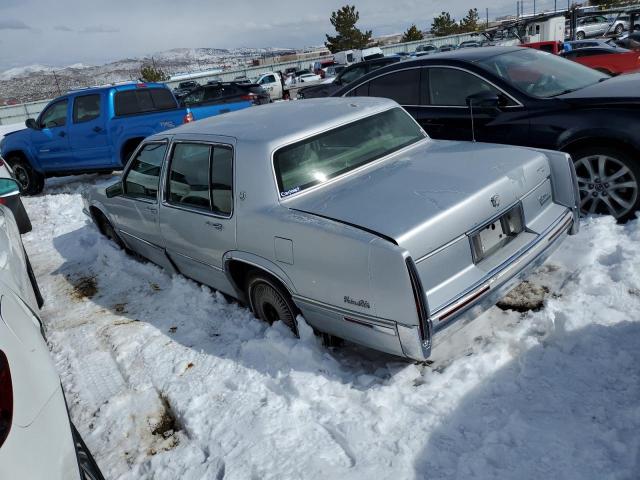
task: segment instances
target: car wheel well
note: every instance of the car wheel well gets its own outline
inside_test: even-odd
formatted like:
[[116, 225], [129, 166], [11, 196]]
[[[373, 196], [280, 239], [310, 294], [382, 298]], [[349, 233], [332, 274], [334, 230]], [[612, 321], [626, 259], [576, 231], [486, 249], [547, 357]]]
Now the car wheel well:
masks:
[[20, 150], [15, 150], [13, 151], [7, 152], [4, 156], [7, 161], [9, 161], [9, 159], [13, 157], [17, 157], [26, 162], [30, 163], [28, 158], [24, 152]]
[[127, 140], [123, 145], [121, 151], [121, 162], [123, 166], [126, 165], [130, 157], [136, 149], [144, 139], [144, 137], [135, 137]]
[[588, 148], [595, 148], [599, 147], [604, 148], [611, 148], [623, 151], [631, 155], [638, 155], [639, 151], [637, 149], [625, 142], [615, 140], [608, 138], [589, 138], [575, 141], [563, 146], [560, 150], [567, 153], [571, 154], [574, 152]]
[[103, 223], [106, 219], [106, 217], [102, 211], [98, 208], [92, 205], [89, 209], [89, 213], [91, 214], [92, 218], [100, 231], [103, 235], [105, 234], [104, 229], [104, 223]]
[[246, 286], [248, 280], [250, 276], [258, 273], [266, 276], [270, 279], [275, 282], [291, 295], [289, 288], [278, 278], [270, 272], [260, 267], [237, 260], [230, 260], [227, 265], [227, 269], [237, 290], [247, 295]]

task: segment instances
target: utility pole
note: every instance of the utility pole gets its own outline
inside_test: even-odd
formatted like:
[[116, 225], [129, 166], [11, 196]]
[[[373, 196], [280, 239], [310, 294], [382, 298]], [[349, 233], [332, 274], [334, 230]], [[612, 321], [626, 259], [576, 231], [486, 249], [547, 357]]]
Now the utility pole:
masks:
[[486, 27], [489, 28], [489, 10], [490, 9], [486, 8]]
[[535, 17], [536, 13], [536, 0], [533, 0], [533, 14]]
[[554, 13], [556, 13], [557, 9], [557, 0], [554, 0]]
[[53, 70], [52, 73], [53, 73], [56, 84], [57, 85], [58, 95], [61, 95], [61, 90], [59, 82], [57, 76], [55, 72], [55, 70]]

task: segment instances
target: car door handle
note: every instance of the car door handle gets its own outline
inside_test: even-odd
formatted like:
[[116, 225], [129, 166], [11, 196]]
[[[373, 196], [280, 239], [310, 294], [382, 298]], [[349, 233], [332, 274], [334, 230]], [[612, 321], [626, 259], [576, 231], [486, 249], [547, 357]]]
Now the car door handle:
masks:
[[57, 134], [61, 137], [65, 137], [66, 135], [67, 134], [63, 131], [62, 131]]
[[93, 129], [94, 132], [97, 133], [101, 132], [102, 130], [102, 128], [98, 126], [95, 126]]
[[222, 224], [218, 223], [216, 223], [209, 221], [204, 222], [209, 226], [213, 227], [214, 228], [219, 231], [223, 229], [223, 228]]

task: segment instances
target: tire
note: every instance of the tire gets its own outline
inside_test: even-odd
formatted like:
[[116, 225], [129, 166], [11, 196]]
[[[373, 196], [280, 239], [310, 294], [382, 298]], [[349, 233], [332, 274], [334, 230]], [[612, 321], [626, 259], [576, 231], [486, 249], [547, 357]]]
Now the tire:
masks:
[[45, 176], [38, 172], [25, 160], [23, 158], [14, 156], [7, 159], [8, 162], [12, 169], [16, 179], [20, 186], [21, 193], [24, 195], [34, 195], [40, 193], [44, 189]]
[[618, 24], [615, 28], [614, 33], [617, 35], [621, 35], [624, 31], [624, 27], [622, 24]]
[[114, 228], [106, 217], [102, 212], [98, 212], [94, 214], [95, 223], [98, 227], [99, 231], [106, 237], [113, 241], [120, 249], [126, 250], [126, 246], [119, 236], [116, 232]]
[[583, 31], [579, 31], [578, 33], [577, 31], [576, 38], [578, 40], [584, 40], [585, 38], [585, 33]]
[[73, 424], [71, 424], [72, 434], [74, 442], [79, 469], [82, 473], [83, 480], [105, 480], [98, 466], [86, 445], [77, 430]]
[[640, 207], [640, 166], [632, 155], [621, 149], [605, 146], [591, 146], [570, 152], [576, 168], [580, 193], [581, 212], [586, 215], [591, 214], [602, 214], [614, 216], [618, 222], [623, 223], [635, 217], [635, 213]]
[[249, 301], [251, 309], [256, 317], [270, 324], [278, 320], [286, 324], [293, 332], [298, 337], [298, 331], [296, 317], [299, 312], [292, 300], [288, 292], [270, 277], [264, 274], [256, 272], [249, 275], [246, 285], [246, 291]]

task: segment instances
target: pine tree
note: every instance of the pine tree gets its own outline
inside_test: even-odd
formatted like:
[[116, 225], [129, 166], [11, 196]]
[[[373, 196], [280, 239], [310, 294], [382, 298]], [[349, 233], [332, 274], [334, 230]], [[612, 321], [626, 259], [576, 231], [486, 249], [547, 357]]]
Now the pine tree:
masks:
[[402, 37], [401, 42], [407, 42], [423, 40], [424, 37], [421, 31], [417, 28], [415, 24], [413, 24], [405, 32]]
[[477, 8], [474, 8], [469, 10], [468, 14], [460, 21], [460, 25], [459, 29], [460, 33], [473, 32], [478, 30], [479, 15]]
[[359, 18], [359, 12], [355, 10], [355, 5], [351, 6], [347, 5], [336, 11], [332, 12], [330, 20], [338, 35], [334, 36], [326, 35], [326, 39], [325, 46], [333, 53], [345, 50], [365, 48], [371, 40], [372, 31], [370, 30], [363, 32], [355, 26]]
[[442, 12], [440, 15], [434, 18], [431, 28], [431, 33], [437, 36], [445, 36], [454, 34], [458, 33], [459, 27], [455, 20], [451, 16], [448, 12]]
[[142, 64], [140, 71], [140, 80], [146, 82], [161, 82], [169, 80], [170, 77], [161, 69], [155, 66], [155, 64]]

